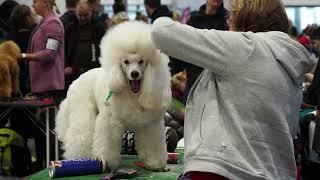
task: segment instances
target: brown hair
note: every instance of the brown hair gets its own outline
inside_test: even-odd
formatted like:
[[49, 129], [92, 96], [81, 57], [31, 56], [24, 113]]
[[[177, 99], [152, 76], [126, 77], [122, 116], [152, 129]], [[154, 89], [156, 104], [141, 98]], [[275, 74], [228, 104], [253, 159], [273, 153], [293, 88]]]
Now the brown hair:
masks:
[[11, 14], [9, 19], [9, 23], [15, 30], [19, 30], [19, 29], [31, 27], [30, 22], [26, 20], [28, 16], [32, 16], [32, 12], [30, 7], [22, 4], [23, 5], [17, 5], [13, 10]]
[[237, 31], [241, 31], [245, 32], [249, 31], [256, 32], [279, 31], [286, 33], [288, 33], [289, 27], [289, 23], [288, 18], [286, 14], [284, 6], [281, 0], [232, 0], [230, 12], [230, 24], [233, 29]]

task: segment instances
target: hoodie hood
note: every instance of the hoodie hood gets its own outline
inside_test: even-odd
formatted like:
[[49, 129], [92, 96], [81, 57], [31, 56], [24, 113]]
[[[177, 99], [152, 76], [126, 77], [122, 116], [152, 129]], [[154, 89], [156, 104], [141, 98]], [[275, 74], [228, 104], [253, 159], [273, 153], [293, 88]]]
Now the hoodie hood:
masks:
[[315, 65], [315, 58], [311, 56], [307, 50], [301, 44], [290, 38], [287, 34], [280, 32], [273, 31], [267, 33], [268, 38], [265, 39], [268, 46], [274, 55], [275, 58], [288, 74], [294, 83], [295, 84], [300, 84], [303, 82], [303, 78], [302, 74], [305, 74], [312, 71]]

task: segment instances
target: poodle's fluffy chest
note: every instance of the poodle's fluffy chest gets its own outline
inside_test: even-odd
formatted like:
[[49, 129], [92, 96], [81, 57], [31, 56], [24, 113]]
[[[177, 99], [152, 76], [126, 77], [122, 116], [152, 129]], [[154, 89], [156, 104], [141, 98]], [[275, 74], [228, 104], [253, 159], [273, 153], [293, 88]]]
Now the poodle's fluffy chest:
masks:
[[138, 101], [138, 95], [130, 92], [126, 92], [118, 95], [114, 95], [112, 101], [112, 112], [113, 116], [117, 116], [115, 117], [120, 120], [123, 125], [128, 127], [129, 128], [136, 128], [141, 127], [153, 121], [158, 120], [159, 120], [159, 109], [155, 110], [146, 109], [141, 106]]

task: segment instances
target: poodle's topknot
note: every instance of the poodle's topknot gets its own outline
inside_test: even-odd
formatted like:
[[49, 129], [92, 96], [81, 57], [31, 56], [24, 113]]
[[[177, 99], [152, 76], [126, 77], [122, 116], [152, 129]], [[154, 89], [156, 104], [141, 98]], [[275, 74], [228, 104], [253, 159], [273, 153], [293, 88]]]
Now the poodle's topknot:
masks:
[[140, 21], [132, 21], [128, 22], [124, 22], [111, 28], [108, 32], [103, 38], [100, 45], [101, 51], [101, 58], [100, 62], [102, 66], [109, 64], [117, 64], [114, 62], [109, 61], [119, 61], [120, 63], [121, 58], [128, 54], [132, 54], [136, 53], [142, 56], [143, 58], [151, 60], [154, 58], [152, 58], [156, 53], [156, 48], [151, 38], [151, 25]]

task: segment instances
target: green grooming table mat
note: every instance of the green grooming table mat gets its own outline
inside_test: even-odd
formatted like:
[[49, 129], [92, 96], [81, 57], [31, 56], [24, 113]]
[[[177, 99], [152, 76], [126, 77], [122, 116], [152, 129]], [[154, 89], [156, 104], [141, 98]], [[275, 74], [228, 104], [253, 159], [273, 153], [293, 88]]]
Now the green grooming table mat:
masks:
[[[132, 168], [138, 170], [130, 179], [145, 180], [176, 180], [178, 177], [183, 171], [183, 158], [184, 154], [182, 149], [175, 151], [180, 153], [180, 160], [179, 164], [168, 164], [168, 168], [170, 168], [170, 171], [166, 172], [157, 172], [149, 171], [147, 170], [134, 165], [133, 162], [137, 161], [141, 161], [134, 155], [122, 155], [121, 164], [120, 163], [120, 168]], [[69, 177], [54, 178], [54, 179], [73, 180], [98, 180], [104, 177], [109, 174], [98, 174], [96, 175], [75, 176]], [[50, 179], [49, 172], [48, 168], [43, 170], [27, 178], [33, 180], [39, 180]]]

